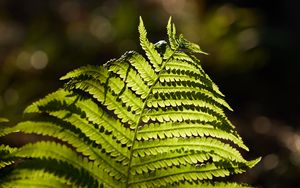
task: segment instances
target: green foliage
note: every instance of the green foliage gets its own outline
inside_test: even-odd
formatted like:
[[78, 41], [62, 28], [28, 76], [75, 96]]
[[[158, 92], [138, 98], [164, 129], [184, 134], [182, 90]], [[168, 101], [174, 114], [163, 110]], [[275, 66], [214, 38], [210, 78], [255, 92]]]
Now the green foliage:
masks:
[[181, 35], [177, 37], [175, 27], [170, 18], [167, 27], [169, 42], [161, 41], [155, 44], [148, 41], [145, 27], [141, 18], [138, 29], [140, 34], [140, 43], [148, 59], [133, 51], [125, 53], [121, 58], [111, 60], [103, 66], [87, 66], [74, 70], [60, 79], [66, 82], [65, 87], [49, 95], [26, 108], [25, 113], [28, 117], [23, 121], [12, 127], [1, 127], [0, 136], [18, 132], [26, 134], [35, 134], [53, 137], [53, 140], [30, 143], [18, 148], [0, 145], [0, 166], [1, 170], [0, 182], [3, 187], [59, 187], [173, 187], [248, 187], [242, 184], [219, 182], [220, 178], [240, 173], [254, 166], [260, 159], [248, 161], [243, 158], [238, 149], [248, 150], [233, 126], [224, 113], [223, 109], [231, 109], [225, 101], [224, 96], [204, 71], [194, 53], [200, 53], [205, 54], [198, 45], [190, 42]]

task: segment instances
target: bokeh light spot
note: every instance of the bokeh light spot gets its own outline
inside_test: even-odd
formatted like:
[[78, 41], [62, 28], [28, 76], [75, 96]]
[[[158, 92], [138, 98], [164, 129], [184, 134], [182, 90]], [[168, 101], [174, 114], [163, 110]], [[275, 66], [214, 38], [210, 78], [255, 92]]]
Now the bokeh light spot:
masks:
[[236, 20], [236, 15], [234, 11], [233, 7], [231, 7], [231, 6], [227, 4], [223, 6], [218, 9], [217, 12], [218, 16], [223, 18], [222, 20], [224, 21], [224, 25], [228, 26], [227, 27], [231, 24], [233, 24]]
[[17, 57], [16, 62], [16, 66], [21, 69], [24, 70], [29, 70], [31, 68], [30, 61], [30, 57], [31, 57], [30, 53], [26, 52], [27, 51], [22, 51]]
[[300, 167], [300, 153], [298, 152], [292, 152], [290, 156], [290, 160], [293, 165], [296, 166]]
[[294, 137], [294, 142], [295, 148], [299, 153], [300, 151], [300, 135], [297, 135], [297, 133]]
[[270, 119], [264, 116], [260, 116], [255, 118], [253, 123], [253, 127], [255, 131], [256, 132], [262, 134], [267, 134], [271, 129], [272, 125]]
[[248, 28], [250, 29], [246, 29], [240, 32], [238, 36], [239, 45], [242, 50], [249, 50], [257, 46], [259, 41], [258, 34], [256, 30], [252, 28]]
[[81, 7], [80, 3], [79, 3], [75, 1], [64, 1], [60, 6], [59, 11], [61, 15], [62, 19], [63, 19], [67, 22], [71, 22], [75, 20], [78, 20], [80, 17], [81, 11], [80, 13]]
[[263, 165], [265, 170], [271, 170], [277, 167], [279, 163], [279, 159], [277, 155], [275, 154], [271, 154], [267, 155], [267, 156], [263, 158]]
[[92, 18], [89, 28], [91, 34], [101, 41], [104, 42], [109, 42], [111, 41], [113, 36], [112, 33], [113, 30], [112, 29], [111, 23], [105, 18], [101, 16], [96, 16]]
[[38, 69], [43, 69], [47, 66], [48, 62], [48, 58], [47, 54], [43, 51], [37, 51], [33, 53], [30, 59], [31, 66], [34, 68], [40, 70]]
[[162, 4], [164, 8], [168, 13], [172, 15], [173, 14], [180, 14], [183, 10], [185, 6], [186, 2], [185, 0], [162, 0]]
[[17, 103], [19, 99], [19, 95], [17, 91], [15, 89], [11, 88], [7, 89], [4, 93], [4, 97], [3, 95], [5, 103], [10, 106], [11, 105], [13, 105]]

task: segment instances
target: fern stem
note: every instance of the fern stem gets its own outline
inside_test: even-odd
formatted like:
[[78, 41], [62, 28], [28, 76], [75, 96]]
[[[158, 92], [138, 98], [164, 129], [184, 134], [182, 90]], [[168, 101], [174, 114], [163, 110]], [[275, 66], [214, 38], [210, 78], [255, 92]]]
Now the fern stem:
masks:
[[148, 92], [144, 101], [144, 103], [142, 107], [140, 115], [136, 123], [134, 135], [132, 143], [130, 155], [129, 159], [127, 175], [128, 175], [126, 181], [126, 188], [128, 188], [129, 184], [129, 179], [130, 175], [131, 165], [133, 157], [133, 150], [136, 140], [138, 129], [138, 127], [141, 122], [143, 113], [144, 113], [145, 108], [147, 104], [147, 101], [150, 95], [151, 94], [154, 87], [159, 80], [160, 76], [162, 73], [166, 65], [172, 57], [176, 52], [178, 48], [177, 47], [163, 64], [159, 73], [156, 79], [153, 83], [153, 84], [150, 88]]

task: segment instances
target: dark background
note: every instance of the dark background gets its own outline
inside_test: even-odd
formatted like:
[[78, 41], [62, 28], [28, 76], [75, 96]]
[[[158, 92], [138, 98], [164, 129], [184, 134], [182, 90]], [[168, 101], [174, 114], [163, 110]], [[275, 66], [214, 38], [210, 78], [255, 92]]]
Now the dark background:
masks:
[[[299, 65], [300, 20], [299, 2], [290, 0], [275, 1], [247, 0], [218, 1], [204, 0], [157, 0], [131, 1], [109, 0], [104, 1], [94, 0], [87, 1], [81, 0], [70, 1], [62, 0], [30, 0], [26, 1], [8, 0], [0, 0], [0, 117], [5, 117], [11, 119], [13, 123], [22, 117], [22, 112], [27, 105], [62, 86], [58, 78], [73, 69], [88, 64], [102, 64], [110, 59], [120, 57], [126, 50], [136, 50], [141, 52], [138, 40], [137, 24], [139, 15], [143, 17], [149, 37], [152, 42], [167, 38], [165, 28], [168, 18], [172, 16], [178, 30], [190, 40], [199, 44], [204, 51], [208, 52], [210, 56], [199, 56], [206, 71], [217, 84], [225, 95], [227, 100], [235, 111], [227, 113], [246, 143], [250, 148], [250, 152], [243, 155], [248, 159], [253, 159], [262, 155], [262, 161], [256, 166], [245, 174], [237, 176], [233, 179], [261, 187], [277, 188], [282, 187], [300, 187], [300, 135], [299, 104], [300, 106], [298, 76], [300, 72]], [[18, 138], [18, 142], [27, 142], [34, 138]]]

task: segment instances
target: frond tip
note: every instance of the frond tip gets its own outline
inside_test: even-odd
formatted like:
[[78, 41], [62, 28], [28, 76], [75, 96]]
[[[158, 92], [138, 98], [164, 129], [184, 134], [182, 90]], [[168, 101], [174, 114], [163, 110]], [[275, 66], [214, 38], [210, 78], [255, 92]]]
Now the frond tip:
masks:
[[[167, 31], [169, 42], [161, 41], [154, 44], [149, 41], [143, 21], [141, 17], [138, 28], [141, 46], [144, 51], [144, 56], [134, 51], [127, 52], [118, 59], [109, 60], [104, 66], [85, 66], [70, 72], [61, 78], [65, 83], [65, 87], [57, 90], [27, 107], [24, 112], [28, 117], [14, 126], [0, 126], [0, 138], [13, 133], [36, 134], [51, 137], [51, 141], [43, 141], [32, 143], [16, 148], [5, 145], [0, 145], [0, 172], [5, 172], [4, 176], [0, 175], [0, 183], [2, 187], [117, 187], [123, 188], [146, 187], [237, 187], [249, 187], [248, 185], [231, 182], [218, 182], [224, 177], [245, 172], [259, 162], [260, 158], [248, 161], [240, 154], [240, 149], [249, 150], [226, 115], [224, 110], [232, 110], [215, 84], [204, 71], [195, 53], [205, 54], [198, 45], [187, 40], [181, 35], [177, 35], [175, 26], [170, 17], [167, 26]], [[8, 121], [0, 118], [0, 124]]]
[[187, 50], [193, 53], [199, 53], [207, 55], [209, 54], [201, 50], [199, 45], [191, 42], [184, 38], [182, 34], [180, 34], [178, 38], [176, 35], [176, 28], [174, 23], [172, 23], [172, 17], [170, 17], [168, 21], [167, 28], [167, 32], [169, 40], [170, 46], [173, 50], [180, 49]]
[[161, 58], [159, 53], [157, 52], [153, 43], [149, 42], [149, 41], [147, 38], [147, 32], [144, 26], [142, 18], [140, 16], [140, 21], [138, 29], [140, 34], [140, 43], [148, 58], [150, 62], [155, 68], [156, 72], [161, 71], [162, 58]]

